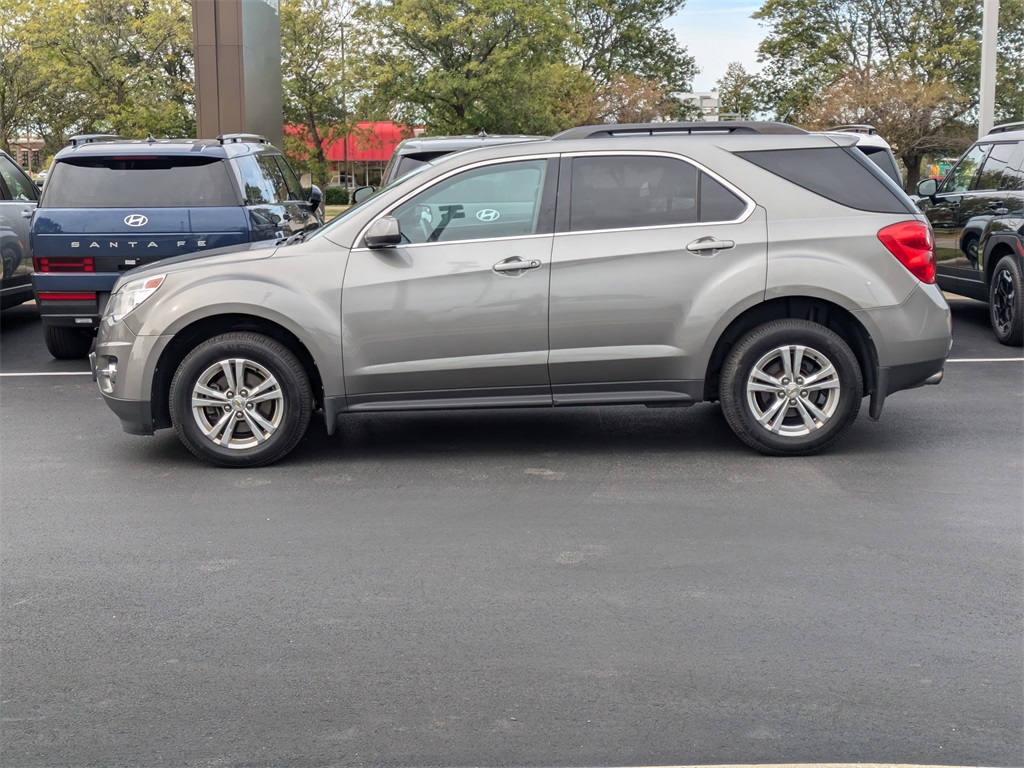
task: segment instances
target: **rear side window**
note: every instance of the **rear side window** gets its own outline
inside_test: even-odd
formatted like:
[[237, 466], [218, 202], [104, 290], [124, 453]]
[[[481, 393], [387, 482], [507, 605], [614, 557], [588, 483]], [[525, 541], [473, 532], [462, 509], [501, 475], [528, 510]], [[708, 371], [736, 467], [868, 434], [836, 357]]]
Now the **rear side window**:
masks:
[[174, 207], [222, 207], [239, 205], [226, 164], [217, 158], [185, 156], [142, 157], [136, 156], [114, 157], [79, 157], [56, 162], [46, 184], [43, 205], [53, 208], [151, 208]]
[[975, 188], [979, 190], [1013, 189], [1004, 180], [1017, 147], [1016, 143], [1002, 143], [993, 145], [981, 168]]
[[389, 166], [385, 173], [384, 178], [389, 179], [395, 179], [404, 176], [412, 171], [425, 165], [431, 161], [448, 153], [446, 152], [420, 152], [420, 153], [404, 155], [397, 157], [393, 160], [394, 166], [393, 168]]
[[854, 209], [873, 212], [902, 214], [915, 212], [889, 186], [891, 182], [883, 180], [882, 172], [863, 155], [856, 155], [840, 147], [737, 152], [737, 155], [762, 168], [801, 187], [832, 201]]
[[571, 201], [569, 219], [569, 231], [587, 231], [729, 221], [737, 220], [746, 208], [746, 203], [716, 180], [688, 163], [663, 156], [574, 157], [572, 163]]

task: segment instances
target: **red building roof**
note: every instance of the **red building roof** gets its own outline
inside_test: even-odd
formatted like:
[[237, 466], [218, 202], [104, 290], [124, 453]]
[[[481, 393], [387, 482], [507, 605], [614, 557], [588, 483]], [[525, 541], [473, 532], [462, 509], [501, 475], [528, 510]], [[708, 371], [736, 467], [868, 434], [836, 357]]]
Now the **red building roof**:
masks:
[[[344, 140], [340, 138], [329, 142], [327, 146], [326, 157], [330, 162], [342, 162], [346, 160], [358, 162], [385, 162], [390, 159], [398, 143], [414, 135], [414, 129], [402, 124], [383, 122], [360, 122], [354, 125], [351, 132]], [[292, 136], [309, 135], [303, 126], [286, 125], [285, 132]]]

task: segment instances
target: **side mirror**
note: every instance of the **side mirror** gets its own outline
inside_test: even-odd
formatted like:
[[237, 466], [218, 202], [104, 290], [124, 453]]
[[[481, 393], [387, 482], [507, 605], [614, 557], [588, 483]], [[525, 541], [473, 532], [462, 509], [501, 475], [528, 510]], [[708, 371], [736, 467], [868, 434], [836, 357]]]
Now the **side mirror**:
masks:
[[937, 181], [934, 179], [926, 179], [919, 182], [917, 189], [918, 193], [921, 197], [927, 197], [934, 200], [937, 190]]
[[308, 205], [311, 211], [316, 211], [321, 205], [323, 198], [322, 192], [318, 186], [312, 184], [308, 201]]
[[368, 248], [384, 248], [398, 246], [401, 242], [402, 236], [398, 219], [389, 215], [380, 218], [371, 225], [365, 237], [365, 243]]
[[374, 186], [365, 186], [355, 189], [352, 195], [352, 199], [353, 203], [359, 203], [371, 196], [375, 190]]

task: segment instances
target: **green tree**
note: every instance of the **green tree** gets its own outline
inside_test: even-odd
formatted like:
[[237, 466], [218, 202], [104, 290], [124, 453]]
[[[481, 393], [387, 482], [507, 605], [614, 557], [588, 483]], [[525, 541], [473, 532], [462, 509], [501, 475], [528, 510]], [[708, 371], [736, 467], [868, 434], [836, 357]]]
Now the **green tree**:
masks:
[[310, 170], [316, 183], [325, 186], [331, 176], [325, 150], [331, 142], [347, 135], [350, 118], [349, 102], [353, 89], [348, 59], [347, 38], [352, 26], [352, 4], [347, 0], [283, 0], [280, 9], [285, 121], [301, 128], [300, 136], [286, 139], [285, 151], [296, 166]]
[[33, 126], [35, 106], [45, 83], [40, 72], [39, 59], [31, 43], [31, 39], [27, 32], [27, 23], [33, 12], [33, 5], [25, 0], [0, 0], [0, 148], [10, 153], [10, 142], [19, 135], [29, 130]]
[[760, 111], [757, 83], [757, 78], [746, 71], [745, 67], [739, 62], [731, 62], [723, 76], [716, 84], [716, 90], [719, 95], [719, 112], [737, 115], [739, 119], [749, 119], [756, 113]]
[[663, 26], [665, 21], [683, 8], [686, 0], [568, 0], [567, 10], [572, 22], [572, 35], [570, 39], [570, 56], [578, 62], [583, 72], [590, 76], [598, 87], [603, 87], [624, 76], [647, 82], [646, 88], [659, 87], [665, 92], [688, 91], [697, 69], [694, 60], [679, 44], [672, 31]]
[[129, 135], [194, 136], [192, 24], [188, 5], [177, 0], [35, 0], [40, 11], [31, 19], [29, 31], [34, 46], [42, 52], [41, 68], [48, 85], [40, 96], [39, 125], [50, 136], [65, 138], [70, 131], [114, 132]]
[[[980, 71], [980, 30], [983, 5], [976, 0], [937, 0], [909, 3], [904, 0], [767, 0], [754, 17], [762, 21], [769, 33], [758, 49], [768, 96], [780, 118], [800, 121], [824, 90], [853, 72], [865, 79], [878, 72], [895, 72], [925, 84], [946, 83], [960, 103], [959, 116], [969, 116], [977, 106]], [[999, 77], [997, 98], [999, 119], [1021, 119], [1024, 106], [1020, 79], [1024, 64], [1024, 0], [1002, 0], [998, 43]]]

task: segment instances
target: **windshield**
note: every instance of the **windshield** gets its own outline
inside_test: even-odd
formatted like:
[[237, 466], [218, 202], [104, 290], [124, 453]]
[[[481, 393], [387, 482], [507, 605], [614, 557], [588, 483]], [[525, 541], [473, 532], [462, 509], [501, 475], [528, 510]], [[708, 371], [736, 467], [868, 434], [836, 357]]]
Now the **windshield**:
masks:
[[403, 176], [376, 190], [367, 198], [349, 208], [333, 218], [324, 226], [305, 237], [305, 242], [309, 242], [325, 235], [358, 213], [366, 205], [384, 191], [407, 183], [432, 164], [424, 164]]

